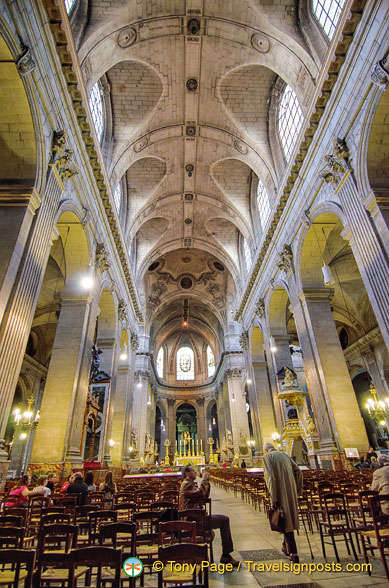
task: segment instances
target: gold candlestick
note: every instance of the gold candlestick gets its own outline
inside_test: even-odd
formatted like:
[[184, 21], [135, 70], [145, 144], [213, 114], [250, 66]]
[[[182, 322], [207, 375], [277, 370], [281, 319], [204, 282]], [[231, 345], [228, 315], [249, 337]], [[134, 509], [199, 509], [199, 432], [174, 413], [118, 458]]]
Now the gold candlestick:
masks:
[[198, 438], [196, 438], [196, 456], [199, 456], [198, 442]]

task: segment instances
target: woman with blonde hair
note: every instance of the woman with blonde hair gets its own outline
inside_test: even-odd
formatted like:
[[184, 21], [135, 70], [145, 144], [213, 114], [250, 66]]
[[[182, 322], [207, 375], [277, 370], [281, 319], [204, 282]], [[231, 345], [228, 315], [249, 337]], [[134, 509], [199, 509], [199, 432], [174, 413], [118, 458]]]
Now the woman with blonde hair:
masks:
[[46, 485], [48, 481], [48, 477], [47, 475], [43, 475], [38, 478], [36, 487], [34, 489], [35, 493], [38, 489], [39, 490], [43, 491], [43, 495], [46, 497], [50, 495], [52, 490], [48, 487]]
[[113, 506], [113, 502], [114, 494], [116, 491], [116, 485], [113, 481], [112, 471], [108, 471], [105, 476], [104, 482], [100, 483], [99, 488], [100, 491], [104, 492], [105, 496], [104, 501], [104, 507], [107, 509], [111, 509]]

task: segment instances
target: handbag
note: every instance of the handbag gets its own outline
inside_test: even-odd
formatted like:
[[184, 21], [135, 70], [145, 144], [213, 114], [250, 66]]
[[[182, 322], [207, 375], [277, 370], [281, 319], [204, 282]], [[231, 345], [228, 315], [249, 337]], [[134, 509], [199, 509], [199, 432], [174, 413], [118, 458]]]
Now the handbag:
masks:
[[277, 531], [283, 533], [285, 528], [285, 518], [283, 508], [277, 505], [273, 507], [268, 511], [268, 515], [270, 526], [272, 531]]

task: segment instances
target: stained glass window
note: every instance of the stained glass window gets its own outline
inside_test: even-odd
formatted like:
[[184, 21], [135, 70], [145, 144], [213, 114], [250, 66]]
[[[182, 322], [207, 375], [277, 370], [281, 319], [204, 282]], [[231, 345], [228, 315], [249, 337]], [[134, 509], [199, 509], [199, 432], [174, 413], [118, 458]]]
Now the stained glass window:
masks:
[[159, 377], [162, 378], [163, 378], [164, 370], [164, 358], [163, 349], [162, 346], [159, 350], [157, 357], [156, 364], [157, 372]]
[[295, 144], [303, 122], [303, 116], [296, 94], [288, 84], [284, 90], [280, 103], [278, 121], [278, 129], [286, 161], [289, 161]]
[[98, 139], [100, 142], [103, 134], [104, 125], [103, 108], [103, 104], [101, 92], [101, 88], [99, 82], [98, 82], [93, 86], [89, 100], [89, 104]]
[[208, 373], [208, 377], [210, 377], [214, 375], [215, 371], [215, 362], [214, 355], [210, 346], [208, 346], [207, 349], [207, 357]]
[[177, 380], [194, 380], [194, 355], [193, 350], [189, 347], [181, 347], [177, 352], [176, 360], [177, 362]]
[[332, 39], [346, 0], [312, 0], [312, 12], [330, 41]]
[[257, 195], [257, 205], [260, 218], [261, 227], [264, 228], [269, 217], [271, 211], [270, 206], [269, 196], [263, 183], [260, 179], [258, 182]]

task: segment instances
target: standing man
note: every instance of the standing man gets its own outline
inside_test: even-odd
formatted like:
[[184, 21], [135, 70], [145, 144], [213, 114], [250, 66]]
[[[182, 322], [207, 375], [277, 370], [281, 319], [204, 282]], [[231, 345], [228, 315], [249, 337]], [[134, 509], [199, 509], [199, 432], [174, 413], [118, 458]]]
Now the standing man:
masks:
[[298, 530], [299, 526], [298, 509], [298, 496], [302, 490], [303, 478], [302, 473], [296, 463], [286, 454], [276, 450], [272, 444], [266, 443], [264, 447], [265, 454], [263, 458], [263, 463], [265, 480], [272, 504], [272, 506], [280, 506], [284, 512], [285, 523], [284, 538], [282, 547], [282, 551], [290, 558], [293, 563], [299, 563], [299, 559], [294, 534], [294, 530]]
[[[196, 477], [196, 471], [191, 465], [186, 465], [182, 472], [185, 479], [181, 485], [179, 497], [179, 510], [196, 509], [203, 509], [203, 499], [208, 497], [210, 492], [209, 471], [204, 471], [201, 483], [199, 488], [195, 481]], [[234, 549], [231, 534], [229, 517], [225, 515], [213, 514], [208, 519], [209, 528], [214, 529], [220, 529], [222, 545], [222, 555], [220, 559], [220, 563], [229, 563], [236, 568], [239, 564], [239, 561], [235, 560], [231, 555]]]

